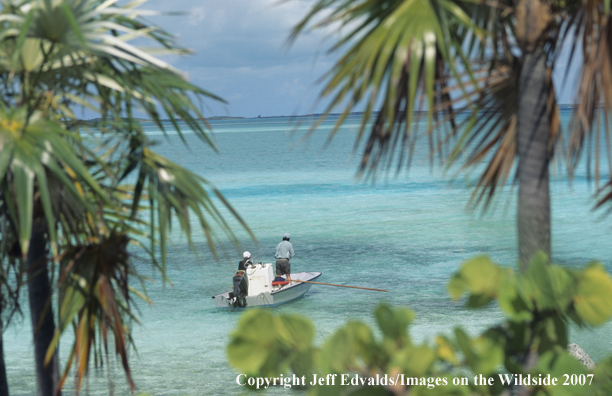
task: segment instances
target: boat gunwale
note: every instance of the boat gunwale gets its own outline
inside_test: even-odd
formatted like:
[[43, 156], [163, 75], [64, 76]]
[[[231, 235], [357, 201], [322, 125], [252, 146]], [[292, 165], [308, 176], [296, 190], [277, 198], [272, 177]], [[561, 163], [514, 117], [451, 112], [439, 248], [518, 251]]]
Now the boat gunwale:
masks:
[[[306, 282], [296, 281], [292, 281], [293, 284], [288, 287], [284, 287], [274, 291], [268, 293], [271, 295], [277, 294], [284, 291], [290, 290], [295, 287], [305, 284], [309, 284]], [[316, 279], [322, 275], [322, 272], [312, 271], [313, 272], [306, 271], [302, 271], [304, 272], [294, 273], [297, 274], [305, 273], [308, 274], [318, 274], [313, 277], [309, 279], [308, 278], [308, 282], [313, 280]], [[228, 295], [233, 290], [228, 290], [230, 291], [223, 292], [216, 295], [214, 295], [210, 298], [214, 299], [221, 296]]]
[[318, 274], [304, 282], [303, 282], [299, 280], [293, 281], [292, 279], [291, 283], [295, 283], [296, 284], [292, 284], [287, 287], [282, 287], [277, 290], [273, 291], [268, 294], [272, 295], [277, 294], [281, 292], [289, 290], [293, 288], [307, 283], [321, 276], [323, 274], [320, 272], [308, 272], [305, 271], [300, 273], [314, 274]]

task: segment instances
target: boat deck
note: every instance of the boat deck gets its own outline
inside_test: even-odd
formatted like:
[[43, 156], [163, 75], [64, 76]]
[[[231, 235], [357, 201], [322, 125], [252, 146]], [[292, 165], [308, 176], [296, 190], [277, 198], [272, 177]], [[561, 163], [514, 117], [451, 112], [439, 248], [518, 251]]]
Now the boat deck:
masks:
[[[295, 299], [305, 294], [310, 288], [311, 284], [307, 283], [299, 282], [300, 280], [307, 281], [311, 281], [321, 276], [321, 272], [302, 272], [291, 274], [291, 283], [284, 285], [272, 286], [272, 292], [263, 292], [259, 294], [246, 297], [247, 307], [268, 306], [276, 306]], [[215, 301], [215, 305], [220, 308], [228, 308], [227, 300], [231, 291], [229, 291], [212, 296]]]

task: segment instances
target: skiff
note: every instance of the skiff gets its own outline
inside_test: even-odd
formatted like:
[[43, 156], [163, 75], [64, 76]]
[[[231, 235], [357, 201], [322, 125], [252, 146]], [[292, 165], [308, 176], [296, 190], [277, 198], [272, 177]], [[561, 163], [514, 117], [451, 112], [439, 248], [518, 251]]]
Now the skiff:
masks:
[[229, 291], [212, 296], [217, 307], [222, 308], [228, 308], [232, 310], [235, 308], [246, 308], [266, 306], [276, 306], [296, 299], [304, 295], [311, 287], [311, 283], [304, 283], [299, 281], [311, 281], [316, 279], [321, 276], [321, 272], [300, 272], [291, 274], [291, 282], [283, 281], [275, 281], [273, 266], [271, 263], [263, 264], [259, 263], [248, 267], [243, 277], [237, 274], [234, 278], [234, 289]]

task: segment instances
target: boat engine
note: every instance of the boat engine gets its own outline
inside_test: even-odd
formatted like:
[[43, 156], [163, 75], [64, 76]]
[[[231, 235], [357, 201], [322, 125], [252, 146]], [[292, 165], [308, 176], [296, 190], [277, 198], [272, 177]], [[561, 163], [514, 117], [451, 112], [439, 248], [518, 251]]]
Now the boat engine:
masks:
[[233, 278], [233, 292], [230, 292], [229, 301], [231, 311], [234, 307], [238, 307], [242, 308], [246, 307], [246, 298], [248, 291], [248, 287], [247, 280], [243, 271], [238, 271]]

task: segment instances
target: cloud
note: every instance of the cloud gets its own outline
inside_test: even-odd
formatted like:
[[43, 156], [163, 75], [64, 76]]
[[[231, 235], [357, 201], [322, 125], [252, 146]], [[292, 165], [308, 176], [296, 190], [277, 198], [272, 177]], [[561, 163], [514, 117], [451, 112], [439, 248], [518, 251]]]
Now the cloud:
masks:
[[294, 97], [305, 92], [306, 86], [300, 83], [300, 79], [296, 78], [291, 82], [286, 82], [280, 87], [275, 89], [277, 93], [282, 96], [287, 96]]
[[212, 26], [212, 32], [225, 32], [225, 29], [228, 25], [228, 19], [226, 15], [226, 11], [222, 9], [219, 9], [214, 11], [211, 28]]
[[233, 66], [239, 63], [248, 64], [255, 62], [261, 64], [278, 62], [289, 57], [310, 57], [317, 52], [324, 52], [324, 31], [307, 34], [300, 38], [293, 47], [287, 49], [287, 40], [292, 29], [308, 11], [311, 1], [300, 1], [296, 0], [284, 2], [276, 0], [183, 0], [167, 1], [155, 0], [145, 4], [165, 12], [188, 11], [188, 16], [165, 16], [153, 19], [173, 34], [181, 38], [180, 43], [194, 51], [215, 66]]
[[192, 25], [197, 25], [202, 21], [204, 20], [206, 16], [205, 7], [201, 6], [200, 7], [196, 7], [191, 10], [189, 14], [189, 24]]
[[289, 49], [287, 43], [291, 30], [306, 14], [314, 2], [313, 0], [292, 0], [288, 1], [270, 0], [151, 0], [142, 7], [169, 13], [187, 11], [185, 15], [169, 15], [152, 18], [153, 22], [161, 26], [177, 38], [180, 45], [193, 50], [195, 55], [165, 59], [189, 75], [190, 81], [228, 100], [229, 104], [220, 110], [238, 116], [294, 114], [305, 103], [313, 103], [316, 99], [315, 81], [325, 72], [331, 63], [330, 58], [324, 54], [330, 43], [326, 38], [334, 28], [303, 34]]

